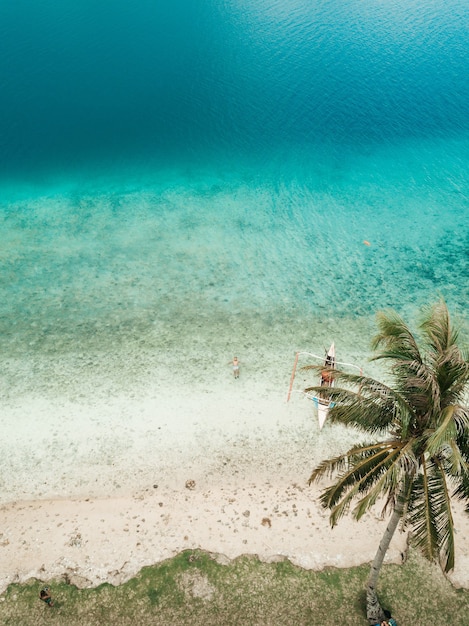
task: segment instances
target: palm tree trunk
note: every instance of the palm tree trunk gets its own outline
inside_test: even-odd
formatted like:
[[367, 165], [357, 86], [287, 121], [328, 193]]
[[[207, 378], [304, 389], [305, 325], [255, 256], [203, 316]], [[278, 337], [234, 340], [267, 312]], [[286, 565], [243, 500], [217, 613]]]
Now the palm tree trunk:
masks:
[[379, 575], [386, 553], [403, 512], [403, 505], [398, 498], [390, 519], [379, 545], [378, 549], [371, 567], [370, 574], [367, 582], [366, 595], [366, 602], [367, 618], [370, 624], [375, 625], [385, 619], [384, 611], [379, 602], [376, 589]]

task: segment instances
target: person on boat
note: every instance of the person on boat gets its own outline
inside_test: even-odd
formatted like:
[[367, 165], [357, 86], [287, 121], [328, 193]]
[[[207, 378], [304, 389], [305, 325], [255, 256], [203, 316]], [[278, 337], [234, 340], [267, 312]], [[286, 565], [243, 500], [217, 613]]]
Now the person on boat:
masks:
[[323, 386], [330, 386], [333, 380], [331, 372], [327, 370], [322, 370], [321, 373], [321, 378], [320, 385]]

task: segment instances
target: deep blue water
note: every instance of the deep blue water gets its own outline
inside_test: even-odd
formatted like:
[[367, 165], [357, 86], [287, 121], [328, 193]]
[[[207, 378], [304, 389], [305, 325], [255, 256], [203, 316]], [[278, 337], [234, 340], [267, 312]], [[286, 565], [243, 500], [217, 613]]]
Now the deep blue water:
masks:
[[3, 174], [11, 172], [26, 176], [37, 168], [60, 167], [65, 163], [82, 166], [89, 159], [129, 160], [147, 158], [197, 159], [255, 152], [267, 160], [270, 155], [328, 143], [328, 149], [341, 149], [342, 144], [363, 146], [415, 138], [434, 138], [467, 133], [469, 122], [469, 6], [462, 0], [414, 2], [310, 1], [219, 0], [125, 1], [19, 1], [0, 6], [0, 138], [0, 166]]
[[164, 1], [19, 0], [0, 4], [0, 171], [2, 251], [0, 322], [9, 346], [43, 345], [51, 331], [79, 341], [78, 319], [89, 328], [122, 330], [123, 323], [145, 330], [158, 322], [172, 320], [166, 331], [177, 337], [181, 325], [203, 318], [209, 336], [215, 327], [236, 334], [238, 328], [225, 322], [242, 313], [244, 321], [263, 314], [267, 336], [273, 318], [301, 325], [311, 319], [369, 318], [378, 307], [393, 306], [404, 312], [441, 295], [464, 317], [468, 298], [469, 100], [469, 5], [463, 0], [434, 1], [294, 0], [180, 0]]

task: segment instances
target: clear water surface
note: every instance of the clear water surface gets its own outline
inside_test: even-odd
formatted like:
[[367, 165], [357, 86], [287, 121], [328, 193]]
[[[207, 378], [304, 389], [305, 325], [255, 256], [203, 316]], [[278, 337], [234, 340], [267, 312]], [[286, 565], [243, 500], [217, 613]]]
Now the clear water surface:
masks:
[[31, 362], [43, 355], [85, 354], [88, 350], [137, 355], [145, 346], [163, 362], [190, 357], [202, 366], [208, 355], [223, 362], [234, 352], [249, 352], [265, 362], [269, 350], [283, 354], [299, 347], [322, 347], [330, 338], [338, 338], [346, 353], [367, 349], [375, 310], [391, 306], [412, 318], [420, 306], [442, 295], [460, 318], [467, 319], [469, 242], [469, 7], [464, 0], [437, 1], [289, 0], [193, 0], [151, 1], [20, 0], [0, 6], [0, 289], [0, 341], [3, 358]]

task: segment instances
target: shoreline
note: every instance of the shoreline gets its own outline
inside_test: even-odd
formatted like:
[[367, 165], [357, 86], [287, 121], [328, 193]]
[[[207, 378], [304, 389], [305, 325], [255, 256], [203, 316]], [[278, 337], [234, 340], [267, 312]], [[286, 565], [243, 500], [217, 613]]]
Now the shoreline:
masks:
[[[43, 580], [65, 577], [79, 587], [93, 587], [105, 582], [121, 584], [136, 574], [143, 567], [163, 561], [187, 549], [200, 549], [230, 560], [244, 554], [256, 555], [263, 561], [275, 561], [286, 558], [302, 568], [319, 570], [325, 567], [349, 567], [371, 561], [386, 523], [371, 514], [358, 524], [346, 519], [334, 530], [329, 528], [328, 516], [300, 485], [240, 483], [234, 491], [230, 486], [211, 489], [196, 482], [193, 491], [183, 486], [178, 490], [164, 488], [152, 489], [124, 498], [37, 501], [12, 503], [1, 507], [2, 531], [0, 535], [2, 562], [0, 574], [0, 593], [12, 582], [23, 582], [33, 577]], [[385, 562], [401, 563], [405, 557], [406, 534], [397, 534]]]
[[[3, 530], [0, 534], [2, 561], [0, 572], [0, 593], [4, 592], [9, 584], [35, 578], [39, 580], [64, 579], [80, 588], [95, 587], [105, 582], [115, 585], [122, 584], [134, 576], [144, 567], [164, 561], [187, 549], [200, 549], [215, 555], [222, 564], [245, 554], [257, 556], [261, 561], [270, 562], [287, 559], [303, 569], [320, 570], [328, 567], [347, 568], [371, 562], [388, 521], [370, 512], [359, 523], [345, 517], [334, 530], [329, 527], [328, 515], [301, 485], [240, 483], [235, 491], [228, 488], [204, 489], [196, 483], [193, 490], [183, 486], [178, 490], [150, 489], [126, 498], [26, 501], [3, 505], [0, 509]], [[462, 508], [456, 515], [458, 533], [456, 567], [448, 577], [454, 586], [469, 589], [468, 520], [463, 520]], [[396, 532], [384, 563], [403, 563], [407, 552], [407, 533]]]
[[[215, 394], [195, 385], [187, 396], [175, 395], [176, 389], [167, 388], [164, 393], [71, 401], [64, 398], [54, 404], [43, 399], [21, 398], [7, 407], [1, 419], [18, 425], [16, 445], [4, 443], [4, 486], [0, 508], [0, 593], [10, 584], [36, 577], [42, 580], [64, 576], [79, 587], [91, 587], [106, 581], [116, 585], [134, 576], [141, 568], [169, 558], [186, 549], [199, 549], [231, 559], [244, 554], [252, 554], [267, 562], [285, 558], [306, 569], [353, 566], [372, 561], [386, 524], [378, 505], [357, 522], [346, 516], [331, 530], [327, 513], [317, 502], [322, 485], [306, 485], [314, 464], [353, 445], [358, 434], [339, 426], [328, 425], [320, 432], [311, 403], [300, 397], [286, 404], [284, 394], [269, 392], [263, 376], [234, 382], [228, 377]], [[449, 576], [454, 585], [469, 588], [469, 516], [457, 507], [456, 570]], [[407, 535], [397, 532], [385, 561], [399, 563], [405, 558]], [[38, 429], [31, 428], [31, 423], [25, 416], [34, 415]], [[41, 429], [47, 417], [48, 428]]]

